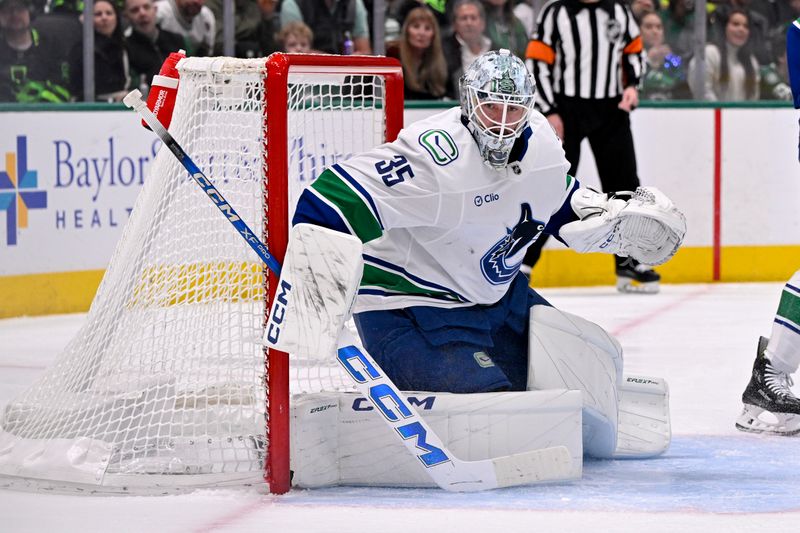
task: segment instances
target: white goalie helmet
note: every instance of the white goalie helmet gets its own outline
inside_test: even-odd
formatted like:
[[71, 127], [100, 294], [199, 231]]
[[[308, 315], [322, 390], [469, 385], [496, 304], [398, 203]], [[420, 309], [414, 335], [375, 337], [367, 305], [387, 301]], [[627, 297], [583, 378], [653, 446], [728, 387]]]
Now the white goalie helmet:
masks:
[[485, 52], [472, 63], [460, 80], [460, 95], [462, 112], [468, 120], [468, 127], [479, 147], [484, 162], [495, 169], [503, 169], [507, 164], [510, 153], [516, 139], [527, 125], [534, 104], [535, 94], [535, 83], [522, 61], [507, 50]]

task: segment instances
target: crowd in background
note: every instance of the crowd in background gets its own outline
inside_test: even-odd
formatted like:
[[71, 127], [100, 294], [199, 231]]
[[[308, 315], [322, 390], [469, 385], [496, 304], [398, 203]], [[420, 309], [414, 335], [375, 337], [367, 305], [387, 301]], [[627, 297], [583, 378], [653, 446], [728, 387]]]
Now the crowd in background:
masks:
[[[694, 56], [695, 0], [625, 0], [640, 29], [647, 67], [639, 88], [642, 100], [690, 99], [711, 101], [790, 100], [784, 41], [788, 25], [800, 15], [800, 0], [709, 0], [706, 11], [705, 77], [692, 76], [698, 64]], [[386, 1], [384, 49], [403, 64], [406, 99], [458, 99], [458, 78], [478, 55], [490, 49], [507, 48], [524, 60], [529, 43], [536, 38], [537, 20], [548, 0], [391, 0]], [[146, 90], [168, 54], [182, 48], [190, 56], [223, 55], [223, 0], [98, 0], [94, 2], [94, 27], [95, 99], [99, 101], [119, 101], [131, 88]], [[0, 0], [0, 102], [62, 102], [83, 100], [83, 0]], [[371, 54], [375, 45], [372, 35], [373, 0], [235, 0], [234, 32], [236, 57], [262, 57], [276, 51], [352, 54]]]

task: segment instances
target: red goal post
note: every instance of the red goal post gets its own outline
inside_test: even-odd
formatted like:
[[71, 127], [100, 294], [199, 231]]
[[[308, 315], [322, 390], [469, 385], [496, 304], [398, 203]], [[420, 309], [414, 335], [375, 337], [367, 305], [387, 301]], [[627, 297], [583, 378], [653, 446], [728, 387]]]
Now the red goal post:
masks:
[[[348, 56], [305, 54], [287, 54], [277, 53], [271, 55], [267, 61], [265, 117], [266, 145], [280, 149], [265, 149], [269, 194], [266, 204], [271, 217], [276, 216], [280, 220], [287, 220], [289, 216], [288, 165], [289, 150], [287, 125], [288, 117], [286, 102], [275, 98], [270, 99], [268, 95], [287, 94], [290, 73], [318, 75], [345, 73], [349, 75], [380, 76], [384, 81], [384, 110], [385, 142], [394, 141], [403, 126], [404, 96], [402, 69], [398, 60], [392, 58], [368, 56]], [[266, 468], [266, 479], [272, 493], [284, 493], [290, 489], [289, 457], [289, 360], [286, 354], [270, 349], [267, 357], [270, 396], [268, 415], [270, 422], [270, 435]], [[273, 232], [267, 231], [267, 243], [274, 256], [282, 263], [288, 242], [288, 231]], [[273, 300], [278, 280], [274, 273], [269, 272], [269, 302]]]

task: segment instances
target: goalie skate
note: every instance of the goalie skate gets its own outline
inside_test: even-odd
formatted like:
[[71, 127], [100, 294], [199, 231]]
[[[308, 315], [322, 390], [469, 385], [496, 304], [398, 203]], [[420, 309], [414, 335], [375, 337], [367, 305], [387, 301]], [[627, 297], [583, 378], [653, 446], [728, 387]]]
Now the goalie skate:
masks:
[[636, 261], [631, 258], [624, 258], [620, 264], [619, 260], [616, 267], [617, 285], [617, 291], [625, 293], [635, 293], [654, 294], [659, 292], [660, 288], [660, 275], [649, 267]]
[[761, 336], [758, 344], [757, 355], [750, 380], [742, 396], [744, 408], [736, 423], [736, 428], [742, 431], [760, 433], [789, 436], [800, 433], [800, 399], [794, 396], [790, 388], [793, 384], [790, 376], [775, 369], [764, 354], [769, 340]]

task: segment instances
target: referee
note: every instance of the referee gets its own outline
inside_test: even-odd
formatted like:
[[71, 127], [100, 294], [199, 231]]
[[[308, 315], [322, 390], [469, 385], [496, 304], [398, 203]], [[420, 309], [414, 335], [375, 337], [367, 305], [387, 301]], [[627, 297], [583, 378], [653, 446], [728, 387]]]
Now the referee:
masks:
[[[537, 86], [537, 105], [563, 142], [566, 158], [571, 163], [570, 174], [574, 175], [579, 163], [581, 142], [588, 137], [604, 192], [633, 191], [639, 184], [629, 114], [638, 104], [638, 87], [645, 61], [639, 29], [630, 10], [622, 0], [551, 0], [541, 11], [536, 29], [526, 51]], [[658, 292], [660, 276], [647, 266], [639, 264], [632, 259], [615, 256], [615, 267], [618, 289], [623, 292]], [[538, 259], [544, 239], [540, 238], [529, 250], [524, 263], [531, 268]]]

